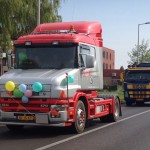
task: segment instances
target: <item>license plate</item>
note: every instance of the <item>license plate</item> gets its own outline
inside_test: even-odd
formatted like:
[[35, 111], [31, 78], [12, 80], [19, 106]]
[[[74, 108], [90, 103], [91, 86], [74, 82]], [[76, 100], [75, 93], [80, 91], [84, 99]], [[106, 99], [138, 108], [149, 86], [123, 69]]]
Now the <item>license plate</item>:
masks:
[[34, 116], [18, 116], [18, 119], [21, 120], [25, 120], [30, 121], [34, 120]]

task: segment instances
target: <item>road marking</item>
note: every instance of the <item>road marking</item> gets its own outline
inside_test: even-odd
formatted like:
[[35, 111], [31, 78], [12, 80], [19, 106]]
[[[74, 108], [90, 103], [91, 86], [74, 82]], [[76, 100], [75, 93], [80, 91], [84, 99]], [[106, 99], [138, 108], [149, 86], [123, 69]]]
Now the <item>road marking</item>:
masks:
[[101, 127], [100, 127], [87, 131], [80, 134], [75, 135], [71, 137], [67, 138], [63, 140], [58, 141], [44, 146], [36, 149], [34, 150], [44, 150], [52, 147], [63, 143], [74, 139], [88, 134], [94, 132], [98, 130], [101, 130], [102, 129], [118, 123], [121, 122], [125, 121], [132, 118], [139, 116], [146, 113], [150, 112], [150, 110], [148, 110], [143, 112], [127, 117], [122, 119], [117, 121], [117, 122], [110, 123]]

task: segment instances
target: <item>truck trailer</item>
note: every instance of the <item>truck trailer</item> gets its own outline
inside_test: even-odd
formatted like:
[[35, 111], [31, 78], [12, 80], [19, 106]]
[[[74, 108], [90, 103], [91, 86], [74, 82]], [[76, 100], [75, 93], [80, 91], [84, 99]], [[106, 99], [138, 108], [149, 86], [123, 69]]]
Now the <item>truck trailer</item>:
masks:
[[83, 21], [79, 22], [68, 22], [46, 23], [38, 25], [31, 34], [22, 36], [21, 35], [18, 39], [14, 41], [14, 49], [8, 53], [8, 63], [11, 68], [8, 72], [2, 75], [0, 79], [0, 124], [4, 124], [11, 130], [17, 131], [21, 129], [25, 126], [53, 126], [62, 127], [69, 126], [74, 132], [79, 133], [83, 132], [87, 124], [94, 119], [98, 118], [102, 121], [106, 121], [113, 122], [118, 120], [119, 116], [121, 116], [121, 106], [119, 97], [116, 95], [99, 94], [99, 90], [103, 90], [103, 49], [102, 28], [100, 22], [90, 22]]

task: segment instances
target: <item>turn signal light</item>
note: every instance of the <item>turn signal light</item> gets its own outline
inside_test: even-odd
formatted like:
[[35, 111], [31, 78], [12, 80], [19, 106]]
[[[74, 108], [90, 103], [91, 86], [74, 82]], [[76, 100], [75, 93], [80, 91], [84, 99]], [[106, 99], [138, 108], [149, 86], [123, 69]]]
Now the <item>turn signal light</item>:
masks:
[[66, 98], [67, 97], [65, 92], [63, 91], [61, 91], [60, 94], [60, 98]]

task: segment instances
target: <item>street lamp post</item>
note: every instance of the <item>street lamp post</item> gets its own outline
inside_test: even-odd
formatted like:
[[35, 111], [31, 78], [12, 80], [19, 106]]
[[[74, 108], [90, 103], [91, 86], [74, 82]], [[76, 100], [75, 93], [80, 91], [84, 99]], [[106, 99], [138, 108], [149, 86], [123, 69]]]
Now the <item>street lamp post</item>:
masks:
[[[139, 52], [139, 33], [140, 25], [150, 24], [150, 22], [144, 22], [146, 23], [138, 24], [138, 39], [137, 48], [137, 52]], [[137, 65], [139, 63], [138, 54], [137, 55]]]

